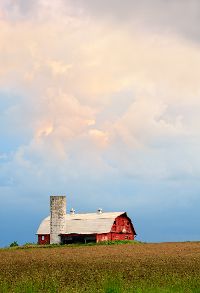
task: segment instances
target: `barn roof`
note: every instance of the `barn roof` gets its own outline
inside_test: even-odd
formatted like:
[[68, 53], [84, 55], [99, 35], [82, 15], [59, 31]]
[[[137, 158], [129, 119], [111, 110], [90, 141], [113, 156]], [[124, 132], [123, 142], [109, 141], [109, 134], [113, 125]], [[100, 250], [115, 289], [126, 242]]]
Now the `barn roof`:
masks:
[[[110, 232], [114, 221], [117, 217], [121, 215], [126, 214], [125, 212], [105, 212], [101, 213], [97, 213], [75, 214], [66, 214], [65, 217], [65, 222], [66, 224], [65, 233], [62, 234], [69, 234], [73, 233], [80, 234], [95, 234], [106, 233]], [[50, 234], [50, 216], [47, 216], [41, 223], [36, 234]]]

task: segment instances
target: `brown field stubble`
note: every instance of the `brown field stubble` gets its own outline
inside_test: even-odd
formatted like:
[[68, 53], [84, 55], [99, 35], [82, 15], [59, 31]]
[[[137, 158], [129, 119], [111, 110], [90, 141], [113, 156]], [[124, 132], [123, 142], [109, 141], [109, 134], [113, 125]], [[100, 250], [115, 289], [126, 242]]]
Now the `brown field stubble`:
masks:
[[36, 291], [26, 291], [29, 292], [105, 292], [104, 287], [106, 280], [111, 279], [120, 279], [123, 283], [124, 292], [133, 292], [138, 288], [143, 288], [145, 293], [145, 288], [174, 288], [173, 292], [200, 292], [200, 265], [200, 242], [186, 242], [184, 243], [139, 244], [110, 245], [70, 247], [42, 248], [16, 249], [0, 249], [0, 287], [2, 291], [7, 292], [26, 292], [25, 288], [25, 284], [33, 284], [37, 287]]

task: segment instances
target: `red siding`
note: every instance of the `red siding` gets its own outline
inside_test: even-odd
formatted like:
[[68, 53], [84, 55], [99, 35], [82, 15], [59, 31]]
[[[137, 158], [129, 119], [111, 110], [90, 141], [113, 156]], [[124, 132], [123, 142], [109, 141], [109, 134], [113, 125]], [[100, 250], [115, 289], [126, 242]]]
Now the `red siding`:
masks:
[[105, 241], [113, 240], [111, 238], [111, 233], [104, 233], [102, 234], [97, 234], [96, 237], [96, 242]]
[[130, 219], [124, 214], [116, 218], [112, 227], [110, 233], [97, 234], [96, 237], [96, 242], [102, 241], [117, 240], [134, 240], [134, 238], [136, 234]]
[[112, 240], [134, 240], [134, 235], [133, 234], [129, 234], [125, 233], [125, 234], [116, 233], [112, 233]]
[[42, 245], [49, 244], [50, 244], [50, 235], [48, 234], [44, 234], [46, 235], [38, 235], [38, 244]]
[[124, 214], [125, 215], [122, 215], [116, 218], [113, 225], [111, 229], [111, 232], [118, 233], [128, 234], [132, 234], [133, 236], [137, 234], [135, 232], [133, 226], [130, 219]]

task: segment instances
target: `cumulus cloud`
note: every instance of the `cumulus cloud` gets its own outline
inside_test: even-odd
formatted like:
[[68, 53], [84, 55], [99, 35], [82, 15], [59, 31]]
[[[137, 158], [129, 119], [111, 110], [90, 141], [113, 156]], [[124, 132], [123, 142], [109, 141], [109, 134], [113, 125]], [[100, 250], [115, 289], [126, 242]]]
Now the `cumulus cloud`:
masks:
[[[84, 147], [80, 148], [79, 152], [84, 154], [87, 148], [92, 151], [91, 160], [94, 160], [94, 155], [109, 167], [110, 162], [106, 159], [109, 153], [116, 154], [115, 161], [123, 151], [124, 164], [122, 169], [126, 174], [126, 165], [129, 160], [130, 153], [141, 148], [157, 148], [172, 145], [175, 138], [195, 136], [199, 134], [199, 121], [198, 114], [195, 110], [199, 105], [199, 92], [200, 56], [198, 46], [172, 35], [164, 36], [158, 33], [145, 32], [141, 35], [140, 30], [132, 30], [131, 34], [123, 27], [114, 26], [108, 27], [101, 20], [95, 21], [82, 13], [78, 17], [70, 15], [62, 15], [59, 22], [54, 22], [54, 18], [50, 13], [45, 22], [28, 20], [26, 25], [19, 20], [14, 27], [10, 19], [2, 19], [0, 36], [3, 44], [0, 48], [1, 64], [0, 70], [2, 91], [9, 87], [14, 96], [12, 104], [2, 114], [4, 124], [7, 123], [8, 133], [14, 129], [19, 137], [21, 133], [28, 132], [26, 144], [24, 140], [16, 152], [17, 159], [24, 157], [31, 164], [35, 165], [35, 159], [39, 157], [40, 163], [58, 159], [67, 160], [79, 145]], [[40, 8], [40, 14], [45, 13], [47, 3], [43, 1], [26, 4], [22, 1], [9, 2], [20, 11], [33, 11], [32, 4]], [[52, 8], [55, 4], [59, 10], [65, 4], [61, 1], [52, 1]], [[118, 110], [121, 99], [128, 101], [122, 110]], [[144, 168], [140, 168], [140, 162], [135, 162], [139, 174], [144, 173]], [[121, 4], [117, 2], [116, 11], [120, 11]], [[73, 7], [84, 4], [76, 2]], [[17, 130], [14, 125], [17, 120], [18, 126]], [[137, 4], [128, 2], [127, 6]], [[156, 150], [153, 155], [157, 161]], [[91, 153], [87, 153], [89, 162]], [[142, 154], [139, 160], [143, 160]]]
[[114, 22], [116, 25], [125, 26], [125, 29], [131, 30], [136, 28], [142, 31], [145, 30], [152, 32], [156, 32], [164, 34], [177, 34], [188, 39], [199, 42], [199, 13], [200, 5], [198, 0], [193, 0], [189, 1], [185, 0], [181, 1], [177, 0], [164, 1], [166, 0], [152, 0], [154, 1], [141, 0], [143, 1], [129, 0], [122, 1], [118, 0], [112, 0], [107, 3], [106, 1], [90, 0], [75, 0], [76, 6], [77, 7], [81, 6], [84, 11], [92, 17], [103, 19], [109, 22]]

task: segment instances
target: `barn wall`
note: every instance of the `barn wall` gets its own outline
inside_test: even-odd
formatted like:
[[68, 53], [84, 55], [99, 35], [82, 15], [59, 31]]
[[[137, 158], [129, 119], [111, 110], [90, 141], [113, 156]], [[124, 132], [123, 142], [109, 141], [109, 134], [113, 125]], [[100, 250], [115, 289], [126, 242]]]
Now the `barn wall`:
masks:
[[50, 234], [47, 234], [43, 235], [38, 235], [38, 244], [41, 245], [50, 244]]
[[116, 218], [112, 227], [111, 232], [120, 233], [134, 233], [130, 219], [126, 216], [124, 215], [122, 215]]
[[134, 235], [130, 233], [105, 233], [103, 234], [97, 234], [96, 237], [96, 241], [97, 243], [101, 241], [107, 241], [124, 240], [134, 240]]
[[114, 240], [134, 240], [134, 235], [125, 233], [112, 233], [112, 235], [111, 239]]
[[134, 240], [135, 235], [134, 234], [133, 227], [132, 229], [132, 224], [129, 218], [125, 215], [118, 216], [115, 220], [111, 230], [111, 236], [112, 240]]
[[98, 234], [96, 236], [96, 242], [104, 241], [125, 240], [134, 240], [135, 235], [134, 231], [132, 227], [132, 224], [129, 218], [125, 215], [118, 216], [115, 220], [110, 233], [106, 233]]
[[108, 241], [112, 240], [111, 237], [111, 233], [104, 233], [100, 234], [97, 234], [96, 237], [96, 241], [97, 243], [101, 241]]

